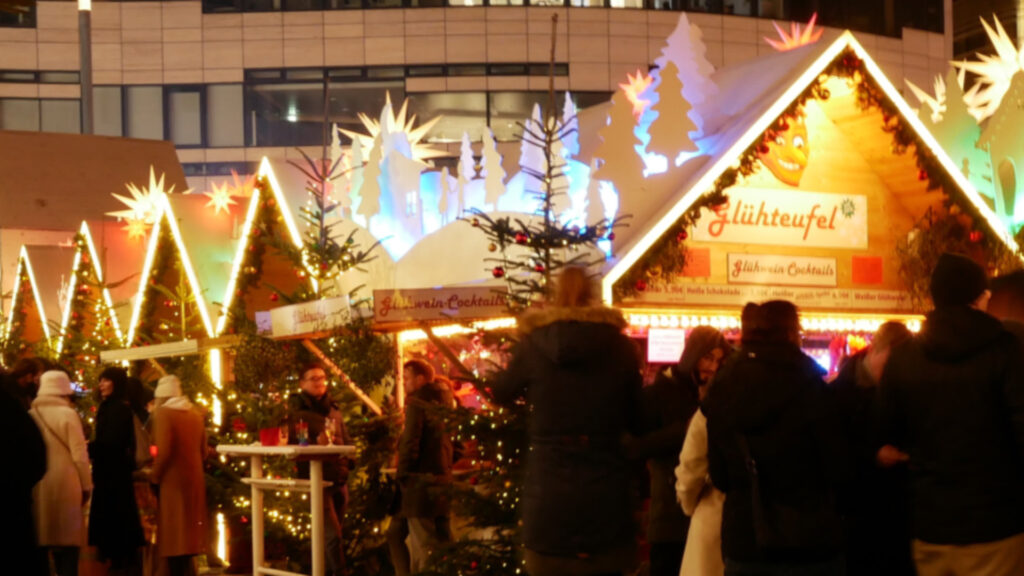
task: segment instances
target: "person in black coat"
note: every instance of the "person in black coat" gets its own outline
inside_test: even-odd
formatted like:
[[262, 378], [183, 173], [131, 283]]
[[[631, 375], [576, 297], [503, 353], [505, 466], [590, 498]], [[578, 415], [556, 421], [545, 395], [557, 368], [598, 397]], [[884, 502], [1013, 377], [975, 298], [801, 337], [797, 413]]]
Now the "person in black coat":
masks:
[[837, 505], [845, 455], [830, 393], [822, 380], [823, 370], [800, 349], [800, 328], [796, 307], [786, 301], [772, 301], [759, 305], [749, 303], [744, 311], [744, 324], [741, 349], [720, 369], [704, 403], [708, 424], [708, 457], [711, 482], [726, 495], [723, 513], [722, 546], [727, 576], [755, 574], [761, 576], [797, 574], [838, 575], [843, 571], [841, 523]]
[[623, 444], [624, 434], [638, 434], [641, 379], [638, 356], [632, 343], [623, 333], [626, 323], [619, 311], [592, 305], [594, 292], [583, 268], [566, 268], [560, 277], [554, 302], [540, 311], [524, 314], [519, 323], [521, 338], [506, 370], [497, 376], [491, 387], [494, 402], [510, 404], [524, 397], [531, 410], [527, 424], [530, 448], [526, 463], [526, 475], [522, 508], [523, 535], [527, 572], [534, 576], [592, 574], [621, 574], [635, 566], [634, 484]]
[[877, 402], [878, 386], [884, 366], [893, 348], [910, 339], [912, 335], [908, 328], [900, 322], [887, 322], [877, 330], [869, 347], [848, 358], [831, 384], [835, 394], [845, 437], [849, 444], [853, 476], [845, 520], [847, 576], [914, 576], [915, 571], [910, 551], [910, 535], [906, 464], [901, 462], [883, 468], [876, 460], [878, 446], [873, 437], [874, 427], [872, 420]]
[[145, 543], [134, 490], [133, 475], [135, 468], [135, 429], [132, 412], [127, 399], [127, 373], [123, 368], [109, 367], [99, 375], [99, 389], [102, 400], [96, 415], [94, 439], [89, 443], [89, 454], [93, 464], [94, 489], [90, 510], [88, 533], [89, 544], [97, 547], [101, 561], [110, 561], [109, 574], [141, 574], [140, 548]]
[[893, 445], [909, 455], [912, 495], [913, 550], [918, 572], [921, 576], [975, 574], [998, 576], [1024, 573], [1024, 366], [1020, 342], [997, 319], [985, 313], [989, 295], [987, 275], [982, 267], [965, 256], [943, 253], [933, 273], [930, 288], [935, 309], [928, 314], [919, 336], [894, 350], [882, 376], [879, 415], [883, 442]]
[[47, 467], [46, 447], [42, 436], [34, 421], [23, 408], [20, 397], [16, 397], [10, 393], [4, 374], [0, 373], [0, 392], [0, 437], [7, 439], [6, 457], [13, 465], [0, 476], [0, 494], [4, 495], [0, 500], [0, 517], [8, 528], [0, 540], [0, 562], [5, 573], [39, 576], [50, 574], [45, 551], [38, 547], [36, 539], [37, 534], [33, 516], [33, 489], [46, 473]]
[[630, 455], [649, 460], [650, 500], [647, 539], [650, 544], [650, 576], [675, 576], [679, 574], [689, 526], [689, 519], [683, 512], [676, 498], [675, 473], [690, 420], [700, 405], [700, 386], [710, 383], [726, 353], [728, 345], [719, 331], [709, 326], [701, 326], [693, 329], [687, 337], [683, 352], [678, 363], [658, 373], [653, 384], [643, 390], [643, 423], [645, 435], [629, 442]]

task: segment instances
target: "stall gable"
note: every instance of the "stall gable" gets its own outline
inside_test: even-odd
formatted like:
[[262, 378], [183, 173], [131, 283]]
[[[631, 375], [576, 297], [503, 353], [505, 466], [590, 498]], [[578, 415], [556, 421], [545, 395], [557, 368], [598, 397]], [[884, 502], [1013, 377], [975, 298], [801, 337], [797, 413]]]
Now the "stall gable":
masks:
[[[4, 363], [10, 363], [32, 351], [27, 346], [41, 342], [49, 343], [50, 333], [33, 269], [26, 247], [23, 245], [20, 250], [10, 311], [5, 328], [5, 354]], [[12, 348], [15, 344], [19, 348]]]
[[[75, 328], [82, 335], [93, 334], [102, 322], [104, 330], [99, 331], [109, 333], [114, 336], [118, 345], [122, 344], [123, 336], [110, 292], [106, 283], [102, 265], [88, 223], [83, 221], [79, 230], [80, 241], [75, 251], [68, 287], [68, 302], [63, 311], [56, 350], [59, 356], [63, 353], [69, 340], [76, 335], [68, 333], [75, 313], [80, 314], [82, 318]], [[95, 314], [99, 311], [106, 312], [105, 316]], [[79, 284], [79, 276], [84, 283]]]
[[821, 51], [807, 68], [789, 71], [795, 79], [777, 100], [760, 102], [757, 115], [745, 109], [723, 133], [734, 137], [723, 139], [704, 170], [694, 175], [681, 189], [678, 202], [671, 204], [623, 255], [603, 279], [604, 298], [611, 302], [613, 286], [750, 147], [757, 146], [756, 170], [726, 190], [731, 202], [705, 214], [688, 233], [689, 265], [681, 277], [662, 278], [656, 266], [647, 268], [635, 303], [686, 303], [692, 305], [741, 305], [746, 301], [785, 297], [811, 308], [835, 309], [902, 310], [911, 305], [901, 294], [893, 248], [928, 208], [943, 202], [943, 192], [929, 191], [927, 178], [921, 177], [913, 147], [900, 154], [893, 153], [893, 137], [882, 129], [886, 122], [879, 109], [858, 107], [857, 86], [847, 78], [831, 77], [826, 84], [831, 94], [828, 99], [808, 98], [798, 110], [791, 108], [838, 58], [851, 53], [863, 61], [863, 69], [881, 89], [913, 132], [929, 149], [957, 188], [944, 193], [962, 195], [977, 209], [993, 231], [1011, 248], [1016, 248], [1009, 232], [947, 155], [849, 31]]
[[288, 303], [279, 294], [290, 294], [302, 288], [315, 288], [315, 280], [303, 271], [296, 269], [296, 264], [285, 252], [287, 245], [299, 252], [303, 247], [302, 238], [277, 178], [268, 160], [263, 158], [257, 178], [267, 186], [257, 184], [245, 212], [245, 219], [240, 229], [237, 244], [224, 294], [222, 312], [217, 321], [216, 334], [220, 335], [234, 328], [233, 313], [253, 321], [256, 311], [272, 309]]
[[151, 229], [146, 258], [135, 299], [126, 342], [128, 346], [184, 339], [209, 337], [213, 335], [213, 327], [203, 291], [183, 240], [176, 213], [165, 195], [160, 195], [157, 200], [159, 212], [156, 222]]
[[38, 305], [42, 319], [46, 326], [48, 342], [52, 345], [57, 345], [55, 332], [60, 329], [63, 312], [68, 308], [71, 300], [71, 294], [69, 290], [74, 262], [74, 249], [68, 246], [34, 245], [25, 247], [34, 294], [41, 298]]

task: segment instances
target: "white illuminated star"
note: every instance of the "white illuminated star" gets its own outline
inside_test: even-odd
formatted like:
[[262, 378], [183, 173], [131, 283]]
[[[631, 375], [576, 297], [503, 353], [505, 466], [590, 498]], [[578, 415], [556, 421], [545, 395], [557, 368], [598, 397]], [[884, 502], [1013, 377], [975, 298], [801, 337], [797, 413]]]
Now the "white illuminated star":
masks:
[[213, 191], [203, 194], [211, 199], [206, 206], [214, 208], [215, 213], [219, 213], [222, 211], [225, 213], [230, 213], [230, 206], [238, 204], [232, 197], [233, 189], [229, 187], [227, 183], [221, 184], [213, 183]]
[[975, 54], [979, 60], [952, 64], [964, 72], [970, 72], [978, 76], [977, 81], [964, 96], [970, 112], [979, 122], [995, 113], [1010, 86], [1012, 77], [1024, 68], [1024, 50], [1018, 50], [998, 19], [994, 17], [995, 31], [982, 17], [981, 22], [997, 54]]
[[422, 140], [430, 130], [442, 117], [437, 116], [416, 128], [416, 115], [407, 118], [408, 99], [405, 100], [397, 115], [394, 112], [390, 98], [390, 93], [387, 93], [385, 106], [380, 120], [370, 117], [360, 112], [358, 116], [369, 134], [363, 134], [343, 129], [338, 130], [362, 146], [362, 158], [368, 158], [374, 142], [378, 135], [388, 135], [400, 132], [404, 133], [411, 149], [411, 157], [415, 160], [422, 161], [447, 155], [446, 151], [434, 148]]

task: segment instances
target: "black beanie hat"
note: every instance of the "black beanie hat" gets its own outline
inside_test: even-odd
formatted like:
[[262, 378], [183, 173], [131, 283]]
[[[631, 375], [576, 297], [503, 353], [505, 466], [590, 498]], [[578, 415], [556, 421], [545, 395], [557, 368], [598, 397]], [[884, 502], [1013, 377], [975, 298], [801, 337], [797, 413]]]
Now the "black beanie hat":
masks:
[[933, 302], [936, 308], [955, 306], [966, 306], [975, 301], [984, 291], [989, 289], [989, 281], [985, 270], [973, 260], [963, 255], [951, 253], [942, 253], [931, 277], [930, 288]]

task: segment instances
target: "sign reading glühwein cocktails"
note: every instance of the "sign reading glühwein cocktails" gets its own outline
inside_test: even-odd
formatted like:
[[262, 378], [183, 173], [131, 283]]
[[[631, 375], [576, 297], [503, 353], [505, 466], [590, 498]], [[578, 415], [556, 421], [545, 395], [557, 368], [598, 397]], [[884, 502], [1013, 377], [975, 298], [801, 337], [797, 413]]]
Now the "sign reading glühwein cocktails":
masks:
[[694, 239], [704, 242], [863, 249], [868, 247], [867, 197], [862, 195], [825, 193], [756, 188], [735, 188], [728, 191], [729, 201], [713, 211], [704, 213], [694, 226]]

